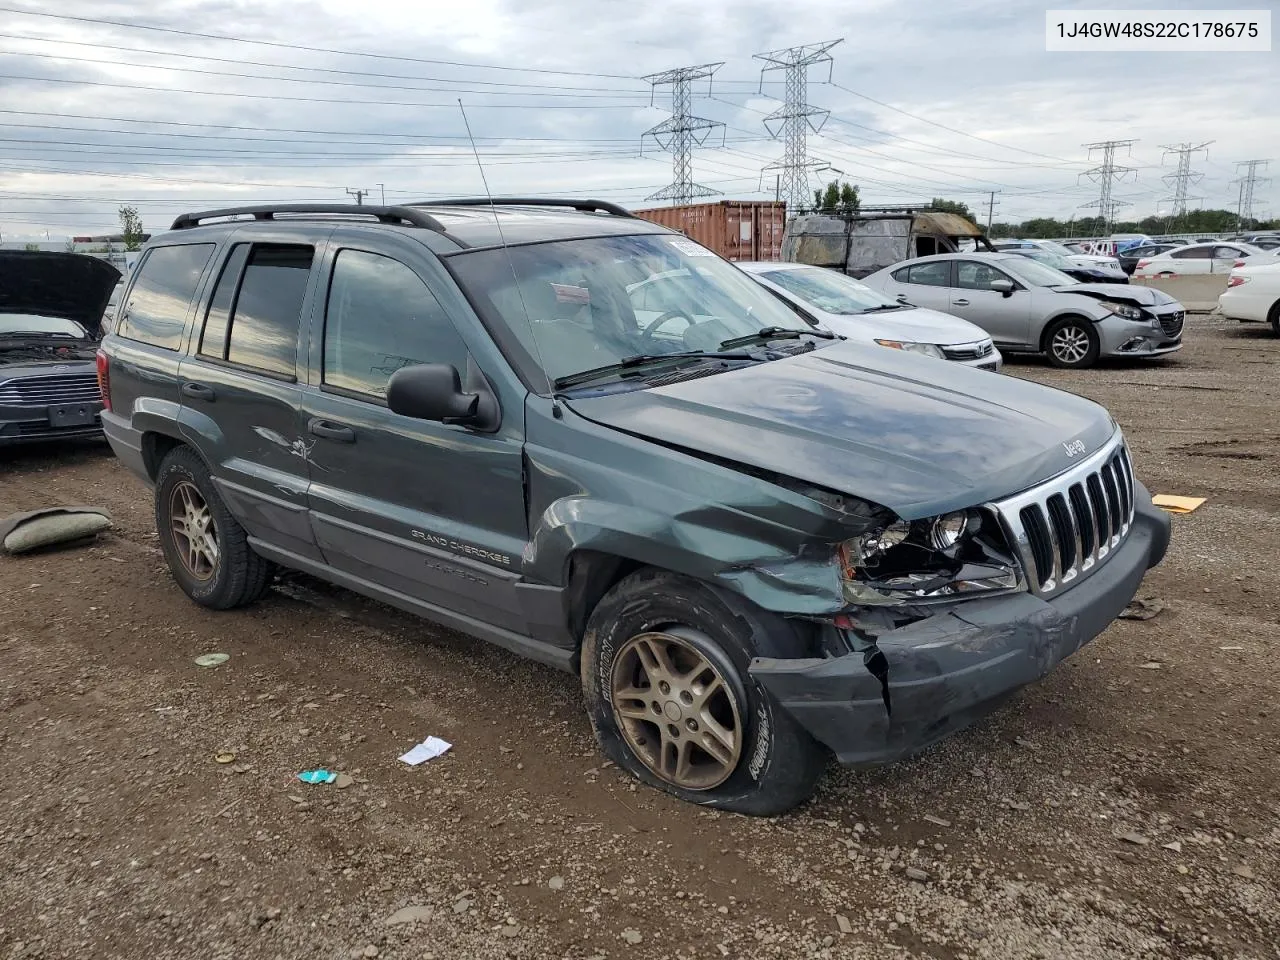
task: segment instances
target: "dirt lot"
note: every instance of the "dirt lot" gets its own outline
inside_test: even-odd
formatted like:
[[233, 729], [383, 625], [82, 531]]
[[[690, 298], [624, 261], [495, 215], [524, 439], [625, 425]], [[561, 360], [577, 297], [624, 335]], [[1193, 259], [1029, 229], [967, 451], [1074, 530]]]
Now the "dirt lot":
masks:
[[[0, 957], [97, 958], [769, 958], [1280, 957], [1280, 772], [1277, 761], [1280, 666], [1273, 653], [1280, 630], [1280, 344], [1261, 331], [1196, 317], [1183, 354], [1163, 364], [1067, 373], [1019, 362], [1009, 372], [1076, 391], [1106, 404], [1128, 432], [1140, 476], [1156, 491], [1207, 496], [1205, 508], [1176, 519], [1173, 550], [1142, 588], [1169, 608], [1150, 622], [1123, 621], [992, 718], [915, 760], [872, 773], [831, 769], [812, 805], [772, 822], [702, 811], [632, 784], [595, 753], [575, 680], [314, 582], [292, 579], [250, 611], [214, 615], [186, 601], [159, 559], [148, 494], [100, 447], [1, 454], [0, 515], [58, 502], [108, 504], [117, 529], [95, 548], [0, 563]], [[395, 757], [430, 733], [456, 744], [446, 757], [410, 770]], [[294, 774], [321, 764], [351, 775], [350, 787], [302, 785]], [[231, 655], [226, 665], [201, 670], [192, 659], [213, 650]]]

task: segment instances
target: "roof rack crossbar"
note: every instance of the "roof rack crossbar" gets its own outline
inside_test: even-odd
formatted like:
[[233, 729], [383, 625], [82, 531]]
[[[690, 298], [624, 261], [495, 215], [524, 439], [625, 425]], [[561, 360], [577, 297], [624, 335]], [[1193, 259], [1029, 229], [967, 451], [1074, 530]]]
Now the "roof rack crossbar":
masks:
[[495, 198], [474, 197], [435, 200], [417, 201], [407, 205], [412, 207], [483, 206], [534, 206], [570, 208], [583, 212], [603, 212], [611, 215], [635, 219], [635, 215], [621, 206], [607, 201], [588, 199], [498, 197]]
[[446, 230], [438, 220], [423, 211], [407, 206], [383, 206], [348, 204], [272, 204], [235, 207], [183, 214], [174, 219], [171, 229], [176, 230], [193, 228], [208, 220], [239, 216], [251, 216], [257, 221], [273, 221], [276, 214], [302, 215], [319, 214], [375, 217], [379, 222], [390, 224], [403, 224], [420, 227], [442, 233]]

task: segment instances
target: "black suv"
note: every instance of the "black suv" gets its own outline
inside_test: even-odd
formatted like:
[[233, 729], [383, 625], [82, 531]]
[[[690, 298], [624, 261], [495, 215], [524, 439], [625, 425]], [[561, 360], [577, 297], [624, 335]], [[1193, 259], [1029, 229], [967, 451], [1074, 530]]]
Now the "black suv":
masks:
[[1135, 478], [1121, 432], [1105, 410], [1073, 395], [911, 354], [846, 343], [792, 313], [750, 278], [693, 241], [600, 201], [464, 200], [394, 207], [272, 206], [187, 214], [145, 249], [100, 362], [106, 433], [119, 458], [154, 487], [159, 539], [176, 581], [194, 601], [220, 610], [251, 602], [265, 590], [274, 564], [301, 570], [580, 675], [589, 716], [605, 753], [639, 778], [691, 801], [754, 814], [782, 811], [807, 798], [831, 753], [844, 763], [885, 763], [950, 734], [1043, 674], [1110, 624], [1166, 549], [1170, 524]]

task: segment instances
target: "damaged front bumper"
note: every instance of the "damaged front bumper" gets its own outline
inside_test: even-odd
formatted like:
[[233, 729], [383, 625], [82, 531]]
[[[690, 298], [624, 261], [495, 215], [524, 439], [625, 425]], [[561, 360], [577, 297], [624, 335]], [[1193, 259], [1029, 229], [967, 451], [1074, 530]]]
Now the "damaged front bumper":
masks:
[[1146, 571], [1161, 561], [1169, 543], [1170, 522], [1139, 485], [1132, 530], [1102, 568], [1075, 586], [1045, 601], [1029, 592], [967, 601], [926, 619], [877, 636], [874, 650], [826, 659], [754, 659], [749, 672], [787, 712], [846, 765], [879, 765], [908, 756], [954, 733], [989, 712], [1022, 687], [1047, 675], [1056, 665], [1103, 631], [1132, 599]]

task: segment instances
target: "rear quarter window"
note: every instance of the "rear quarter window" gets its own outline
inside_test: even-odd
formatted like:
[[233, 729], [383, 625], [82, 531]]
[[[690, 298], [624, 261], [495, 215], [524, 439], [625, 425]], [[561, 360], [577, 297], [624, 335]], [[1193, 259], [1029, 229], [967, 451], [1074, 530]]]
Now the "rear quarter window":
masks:
[[203, 273], [213, 253], [214, 243], [172, 245], [153, 248], [141, 263], [138, 276], [132, 288], [117, 325], [119, 336], [174, 351], [180, 348], [187, 314]]

